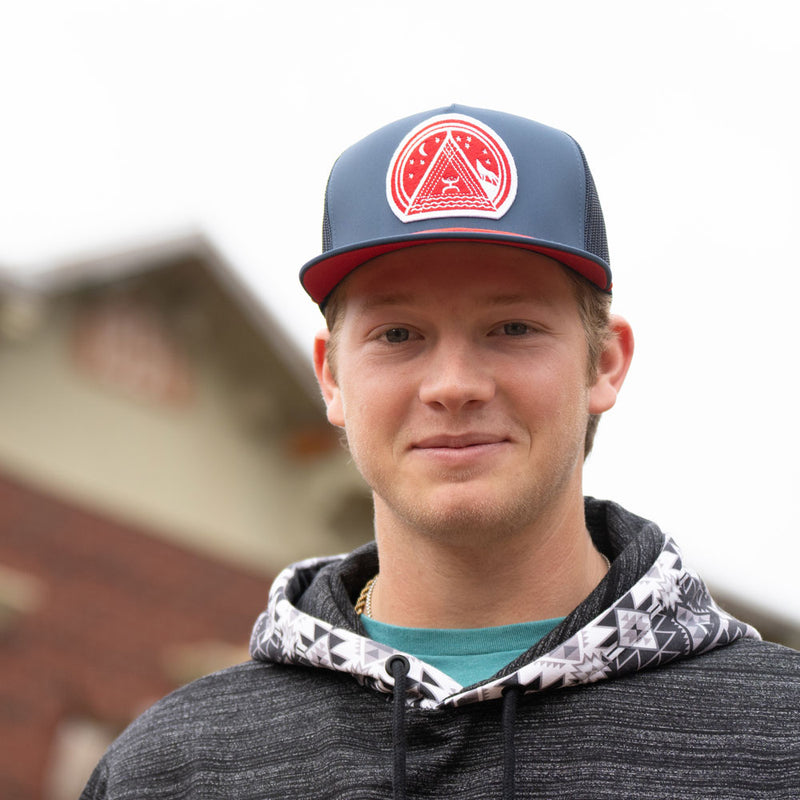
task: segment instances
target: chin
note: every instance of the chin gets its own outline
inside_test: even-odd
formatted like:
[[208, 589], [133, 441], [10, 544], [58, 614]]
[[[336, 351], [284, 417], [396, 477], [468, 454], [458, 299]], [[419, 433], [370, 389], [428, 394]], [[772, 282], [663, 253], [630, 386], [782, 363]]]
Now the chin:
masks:
[[518, 532], [532, 522], [536, 516], [536, 503], [526, 494], [521, 500], [519, 495], [513, 499], [492, 497], [479, 498], [474, 491], [468, 489], [464, 492], [450, 492], [448, 497], [443, 499], [430, 498], [425, 501], [406, 503], [400, 502], [397, 498], [383, 499], [390, 513], [413, 531], [442, 543], [458, 544], [485, 543], [493, 541], [500, 541]]

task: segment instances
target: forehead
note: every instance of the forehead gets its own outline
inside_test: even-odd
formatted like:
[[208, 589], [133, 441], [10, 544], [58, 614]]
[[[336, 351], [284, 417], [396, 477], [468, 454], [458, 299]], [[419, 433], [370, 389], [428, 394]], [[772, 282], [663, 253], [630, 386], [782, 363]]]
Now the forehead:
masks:
[[492, 244], [459, 242], [422, 245], [393, 252], [370, 261], [351, 274], [336, 293], [336, 312], [344, 305], [352, 312], [397, 305], [420, 306], [443, 304], [451, 306], [458, 302], [478, 305], [529, 302], [550, 306], [574, 302], [573, 284], [565, 273], [565, 268], [550, 258], [521, 249]]

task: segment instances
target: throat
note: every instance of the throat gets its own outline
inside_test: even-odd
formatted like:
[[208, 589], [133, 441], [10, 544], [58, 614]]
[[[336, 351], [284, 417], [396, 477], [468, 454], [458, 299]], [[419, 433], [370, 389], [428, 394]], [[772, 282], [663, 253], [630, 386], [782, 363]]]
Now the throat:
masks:
[[377, 529], [380, 571], [364, 598], [370, 602], [370, 617], [380, 622], [404, 627], [461, 629], [492, 627], [564, 617], [583, 601], [608, 572], [607, 562], [595, 548], [581, 516], [580, 524], [573, 532], [557, 527], [545, 535], [509, 537], [501, 544], [492, 542], [478, 546], [455, 545], [416, 535], [411, 542], [395, 529], [389, 536]]

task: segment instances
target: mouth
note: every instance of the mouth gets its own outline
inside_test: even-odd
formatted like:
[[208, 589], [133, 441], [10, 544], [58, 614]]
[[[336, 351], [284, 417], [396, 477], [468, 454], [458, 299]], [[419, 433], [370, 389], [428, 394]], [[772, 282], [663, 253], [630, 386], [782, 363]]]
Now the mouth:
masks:
[[412, 449], [419, 450], [460, 450], [503, 444], [509, 441], [507, 437], [493, 434], [475, 432], [456, 435], [449, 435], [445, 434], [428, 437], [412, 443]]

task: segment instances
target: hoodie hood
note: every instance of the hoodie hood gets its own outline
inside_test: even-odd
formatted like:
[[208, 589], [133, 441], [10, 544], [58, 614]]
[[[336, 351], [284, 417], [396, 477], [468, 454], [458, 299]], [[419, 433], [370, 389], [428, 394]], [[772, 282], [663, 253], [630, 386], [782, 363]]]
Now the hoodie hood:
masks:
[[717, 607], [700, 577], [684, 563], [679, 547], [652, 523], [631, 514], [615, 504], [586, 499], [586, 523], [598, 548], [612, 559], [612, 567], [593, 593], [544, 639], [489, 680], [467, 688], [421, 660], [368, 639], [352, 606], [366, 579], [377, 572], [377, 554], [373, 543], [345, 556], [311, 559], [294, 564], [279, 574], [270, 591], [268, 607], [258, 618], [251, 639], [251, 655], [255, 660], [323, 668], [351, 674], [356, 680], [378, 691], [391, 694], [395, 684], [387, 665], [392, 656], [402, 655], [407, 659], [406, 702], [424, 708], [457, 706], [499, 698], [510, 687], [521, 687], [526, 694], [613, 679], [707, 652], [742, 638], [761, 638], [756, 630]]

